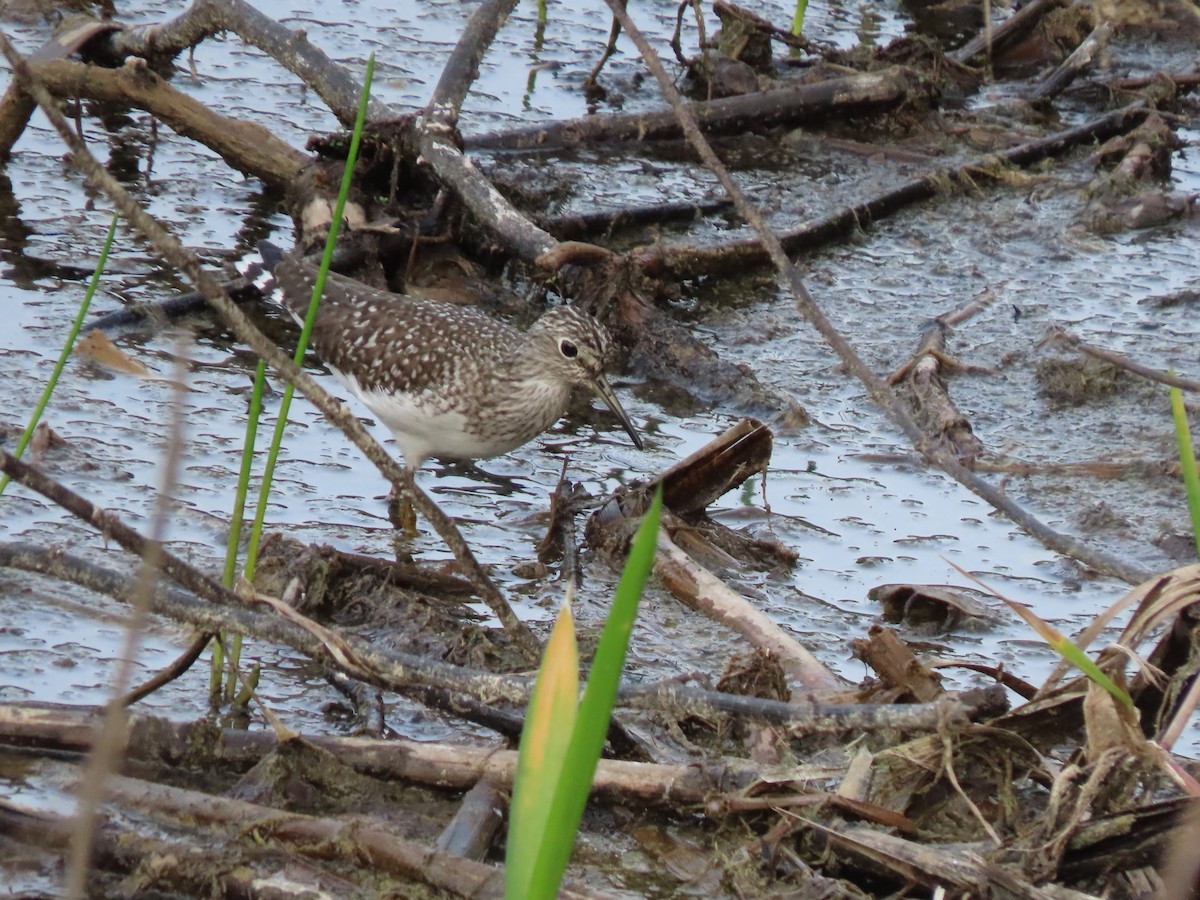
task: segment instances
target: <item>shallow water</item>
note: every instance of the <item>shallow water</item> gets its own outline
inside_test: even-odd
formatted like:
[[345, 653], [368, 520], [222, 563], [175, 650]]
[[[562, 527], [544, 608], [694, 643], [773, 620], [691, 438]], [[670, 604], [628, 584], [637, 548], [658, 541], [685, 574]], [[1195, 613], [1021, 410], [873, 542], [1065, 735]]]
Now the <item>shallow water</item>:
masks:
[[[923, 204], [875, 227], [855, 241], [803, 259], [813, 294], [877, 372], [887, 373], [907, 360], [927, 319], [990, 289], [998, 299], [952, 338], [951, 352], [996, 373], [953, 378], [951, 392], [988, 450], [1035, 462], [1172, 456], [1165, 392], [1139, 387], [1096, 404], [1057, 410], [1040, 394], [1033, 373], [1045, 327], [1063, 323], [1091, 342], [1196, 376], [1198, 317], [1185, 306], [1162, 310], [1142, 300], [1187, 286], [1194, 277], [1193, 237], [1187, 224], [1103, 239], [1073, 228], [1088, 168], [1079, 159], [1031, 182]], [[856, 682], [868, 673], [847, 648], [880, 614], [866, 592], [883, 582], [964, 583], [951, 560], [1072, 634], [1125, 592], [1124, 584], [1087, 575], [1035, 542], [946, 476], [867, 457], [910, 453], [907, 445], [796, 314], [791, 298], [765, 274], [707, 290], [691, 312], [701, 338], [807, 408], [815, 424], [778, 437], [764, 499], [759, 484], [721, 500], [716, 515], [733, 527], [760, 530], [797, 549], [803, 562], [792, 575], [726, 574], [830, 667]], [[527, 582], [511, 572], [532, 558], [564, 451], [573, 477], [597, 496], [660, 471], [738, 419], [718, 410], [678, 419], [618, 377], [621, 400], [648, 437], [647, 452], [635, 451], [623, 434], [572, 421], [484, 469], [522, 480], [519, 490], [503, 495], [431, 464], [419, 480], [464, 525], [467, 539], [528, 620], [547, 621], [564, 593], [555, 581]], [[108, 225], [107, 207], [62, 160], [62, 148], [39, 116], [7, 169], [18, 210], [6, 223], [0, 277], [0, 424], [20, 427], [48, 376]], [[195, 337], [126, 335], [118, 343], [157, 374], [168, 377], [180, 348], [190, 361], [185, 463], [169, 534], [174, 550], [215, 571], [219, 567], [236, 477], [252, 363], [218, 328], [200, 322]], [[147, 529], [171, 401], [168, 384], [108, 373], [73, 357], [44, 419], [71, 445], [44, 460], [47, 471], [140, 529]], [[103, 703], [122, 631], [120, 606], [41, 579], [0, 571], [0, 698]], [[185, 242], [216, 260], [261, 236], [246, 221], [263, 217], [260, 185], [231, 171], [209, 152], [138, 116], [114, 134], [84, 118], [95, 151], [120, 151], [125, 175], [152, 213], [168, 221]], [[393, 539], [384, 514], [385, 482], [306, 402], [298, 399], [276, 477], [268, 527], [361, 553], [391, 554]], [[464, 113], [464, 132], [587, 113], [579, 87], [607, 33], [607, 16], [555, 6], [540, 47], [530, 4], [522, 4], [498, 40]], [[470, 7], [457, 2], [421, 3], [402, 13], [360, 5], [269, 2], [259, 8], [286, 21], [357, 73], [368, 49], [379, 53], [378, 96], [407, 109], [423, 104]], [[1182, 490], [1171, 481], [1013, 478], [1007, 490], [1056, 528], [1079, 534], [1081, 514], [1103, 501], [1128, 523], [1094, 537], [1104, 546], [1158, 570], [1175, 565], [1148, 541], [1159, 531], [1185, 529]], [[299, 147], [309, 133], [336, 127], [332, 117], [292, 76], [232, 39], [202, 44], [178, 86], [226, 113], [256, 118]], [[548, 169], [571, 187], [565, 210], [716, 195], [712, 177], [686, 163], [583, 152], [539, 157], [531, 169]], [[698, 670], [715, 677], [744, 643], [655, 590], [645, 604], [630, 656], [634, 679]], [[777, 211], [779, 224], [803, 220], [913, 174], [915, 168], [845, 158], [781, 171], [741, 171], [738, 179], [795, 200]], [[324, 713], [337, 696], [312, 669], [285, 649], [253, 645], [247, 653], [264, 664], [263, 695], [294, 728], [335, 731], [348, 726]], [[0, 501], [0, 539], [62, 545], [120, 568], [128, 564], [121, 551], [44, 501], [13, 485]], [[913, 637], [939, 642], [942, 655], [995, 661], [1035, 683], [1053, 667], [1055, 656], [1012, 618], [996, 630]], [[97, 312], [119, 308], [121, 297], [156, 300], [180, 289], [180, 281], [123, 232], [95, 302]], [[205, 712], [207, 675], [199, 667], [146, 702], [147, 709], [183, 718]], [[626, 110], [657, 106], [656, 91], [626, 44], [608, 72]], [[852, 45], [869, 7], [812, 4], [811, 36]], [[138, 661], [143, 676], [173, 657], [189, 638], [170, 623], [155, 622]], [[433, 740], [465, 729], [397, 702], [390, 723], [402, 733]], [[580, 618], [589, 625], [605, 611], [613, 573], [593, 564], [580, 597]], [[871, 3], [872, 27], [885, 36], [898, 30], [898, 13]], [[1195, 161], [1184, 158], [1174, 174], [1179, 190], [1197, 191]], [[449, 551], [425, 534], [414, 549], [425, 560], [449, 559]], [[175, 4], [135, 6], [134, 22], [176, 13]], [[33, 49], [45, 34], [39, 27], [12, 28], [22, 50]], [[287, 217], [269, 211], [264, 224], [286, 236]], [[483, 157], [480, 164], [509, 170], [515, 160]], [[671, 20], [660, 11], [660, 45]]]

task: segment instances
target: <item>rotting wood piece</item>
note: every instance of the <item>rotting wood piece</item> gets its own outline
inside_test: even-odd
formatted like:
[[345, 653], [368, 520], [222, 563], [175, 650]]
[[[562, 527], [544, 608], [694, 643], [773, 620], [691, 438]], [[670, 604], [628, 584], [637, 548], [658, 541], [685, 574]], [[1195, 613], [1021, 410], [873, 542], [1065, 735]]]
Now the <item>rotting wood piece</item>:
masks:
[[902, 698], [910, 698], [919, 702], [930, 702], [939, 698], [945, 693], [941, 683], [941, 677], [922, 664], [911, 650], [892, 630], [875, 624], [869, 630], [867, 639], [856, 639], [850, 642], [854, 653], [883, 678], [886, 685], [885, 691], [899, 691]]
[[650, 482], [617, 491], [588, 519], [587, 534], [593, 546], [611, 547], [620, 556], [629, 535], [619, 528], [614, 534], [610, 529], [637, 518], [644, 513], [657, 486], [662, 483], [667, 511], [663, 521], [673, 540], [699, 552], [713, 565], [728, 567], [749, 564], [765, 568], [794, 565], [799, 554], [777, 542], [749, 537], [707, 517], [704, 510], [717, 498], [739, 487], [750, 478], [767, 472], [774, 437], [767, 426], [755, 419], [747, 417]]
[[438, 850], [468, 859], [481, 861], [486, 857], [494, 837], [502, 824], [508, 803], [508, 789], [492, 776], [485, 776], [468, 790], [453, 818], [439, 836], [435, 845]]
[[662, 484], [664, 505], [677, 515], [684, 517], [704, 510], [719, 497], [739, 487], [749, 478], [766, 473], [773, 447], [773, 434], [765, 424], [753, 418], [745, 418], [702, 447], [673, 465], [645, 487], [651, 491]]
[[1106, 21], [1098, 24], [1088, 36], [1062, 64], [1035, 89], [1030, 98], [1036, 100], [1045, 100], [1057, 96], [1091, 65], [1106, 47], [1112, 35], [1112, 26]]
[[1087, 204], [1078, 218], [1092, 231], [1103, 234], [1158, 226], [1179, 218], [1191, 210], [1197, 195], [1173, 190], [1167, 183], [1171, 170], [1172, 154], [1183, 145], [1167, 120], [1152, 110], [1134, 131], [1109, 138], [1095, 155], [1097, 168], [1105, 170], [1093, 178], [1086, 190]]
[[943, 632], [959, 628], [970, 622], [976, 629], [993, 627], [1005, 618], [987, 606], [980, 598], [990, 596], [981, 591], [956, 585], [900, 583], [878, 585], [868, 591], [868, 598], [882, 605], [884, 619], [892, 624], [902, 623], [919, 627], [934, 627]]
[[1020, 39], [1037, 24], [1046, 13], [1064, 4], [1067, 0], [1034, 0], [1027, 4], [996, 26], [987, 28], [956, 51], [951, 57], [958, 63], [965, 64], [972, 62], [975, 57], [985, 52], [993, 55], [1003, 50]]
[[947, 355], [945, 347], [949, 323], [939, 318], [925, 332], [911, 361], [889, 379], [889, 384], [904, 382], [908, 387], [915, 418], [934, 439], [942, 441], [964, 466], [972, 467], [976, 458], [983, 452], [982, 442], [976, 437], [968, 419], [958, 411], [949, 395], [942, 376], [943, 369], [971, 370]]
[[843, 865], [855, 867], [858, 879], [870, 873], [901, 888], [910, 888], [915, 885], [931, 891], [939, 890], [962, 896], [1022, 898], [1026, 900], [1047, 900], [1047, 894], [1030, 883], [987, 861], [986, 854], [991, 846], [983, 844], [946, 848], [919, 843], [862, 826], [832, 826], [810, 821], [810, 830], [803, 841], [807, 851], [804, 856], [831, 856], [841, 859]]

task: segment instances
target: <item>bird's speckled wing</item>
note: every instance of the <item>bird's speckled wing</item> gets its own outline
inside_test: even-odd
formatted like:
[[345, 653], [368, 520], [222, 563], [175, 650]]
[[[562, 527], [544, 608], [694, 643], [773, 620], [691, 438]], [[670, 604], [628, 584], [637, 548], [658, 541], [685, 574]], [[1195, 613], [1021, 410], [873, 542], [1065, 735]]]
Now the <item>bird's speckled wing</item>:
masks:
[[[327, 279], [312, 337], [312, 346], [327, 364], [353, 379], [362, 390], [410, 395], [414, 402], [444, 409], [461, 408], [461, 389], [479, 380], [497, 360], [525, 338], [520, 331], [474, 308], [417, 299], [373, 288], [331, 272]], [[287, 306], [298, 317], [305, 315], [316, 275], [316, 268], [294, 257], [286, 257], [276, 266], [275, 275]]]

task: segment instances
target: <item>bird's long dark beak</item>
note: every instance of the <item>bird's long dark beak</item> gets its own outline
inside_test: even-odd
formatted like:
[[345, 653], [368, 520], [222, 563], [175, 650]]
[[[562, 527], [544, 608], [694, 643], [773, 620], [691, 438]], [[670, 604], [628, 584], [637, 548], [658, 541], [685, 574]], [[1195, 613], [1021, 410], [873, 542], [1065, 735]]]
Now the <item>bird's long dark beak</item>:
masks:
[[603, 374], [599, 374], [593, 382], [592, 386], [594, 391], [617, 417], [632, 440], [634, 445], [638, 450], [643, 449], [643, 443], [632, 422], [620, 403], [615, 393]]

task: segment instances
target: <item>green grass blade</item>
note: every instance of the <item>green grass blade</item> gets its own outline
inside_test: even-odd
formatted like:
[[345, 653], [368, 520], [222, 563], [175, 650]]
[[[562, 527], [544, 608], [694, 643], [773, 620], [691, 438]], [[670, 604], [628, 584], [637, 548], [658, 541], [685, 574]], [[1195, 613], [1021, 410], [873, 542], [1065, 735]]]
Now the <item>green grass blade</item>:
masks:
[[[257, 367], [244, 437], [239, 475], [230, 522], [222, 581], [225, 586], [232, 588], [236, 579], [238, 555], [262, 405], [262, 397], [265, 385], [265, 361], [259, 360]], [[231, 699], [236, 686], [236, 673], [239, 665], [242, 646], [242, 635], [227, 636], [230, 651], [228, 662], [230, 676], [225, 693], [226, 699]], [[215, 645], [211, 659], [210, 684], [210, 698], [215, 700], [221, 696], [222, 674], [225, 661], [223, 651], [219, 643]]]
[[[109, 253], [115, 238], [119, 215], [114, 212], [97, 264], [83, 298], [80, 307], [51, 376], [31, 417], [20, 438], [14, 456], [20, 458], [32, 437], [34, 431], [46, 408], [76, 341], [105, 267]], [[6, 473], [0, 480], [0, 495], [11, 480]]]
[[257, 366], [244, 438], [239, 476], [232, 513], [222, 581], [226, 587], [232, 587], [237, 573], [237, 559], [248, 491], [265, 383], [265, 362], [261, 359]]
[[808, 0], [797, 0], [793, 20], [791, 26], [791, 33], [795, 36], [800, 36], [802, 33], [803, 23], [805, 16]]
[[530, 884], [551, 809], [553, 799], [578, 713], [579, 659], [571, 610], [571, 593], [568, 589], [568, 595], [546, 648], [524, 724], [510, 810], [506, 862], [506, 899], [521, 900], [529, 896]]
[[[294, 359], [297, 365], [302, 364], [310, 337], [342, 221], [363, 131], [376, 59], [373, 52], [368, 58], [363, 88], [342, 180], [313, 294], [302, 329]], [[288, 384], [283, 397], [265, 467], [249, 543], [245, 568], [247, 579], [253, 579], [273, 474], [294, 393], [294, 386]]]
[[1078, 647], [1064, 636], [1060, 635], [1058, 640], [1049, 642], [1050, 646], [1064, 658], [1077, 667], [1085, 676], [1105, 690], [1127, 709], [1135, 711], [1134, 704], [1128, 692], [1116, 684]]
[[1200, 557], [1200, 480], [1189, 426], [1181, 390], [1176, 387], [1170, 387], [1170, 396], [1182, 474], [1198, 557]]
[[596, 767], [603, 748], [641, 594], [654, 562], [662, 503], [660, 487], [633, 541], [593, 662], [565, 759], [555, 791], [538, 858], [526, 897], [530, 900], [555, 898], [574, 845], [576, 834], [589, 794]]

